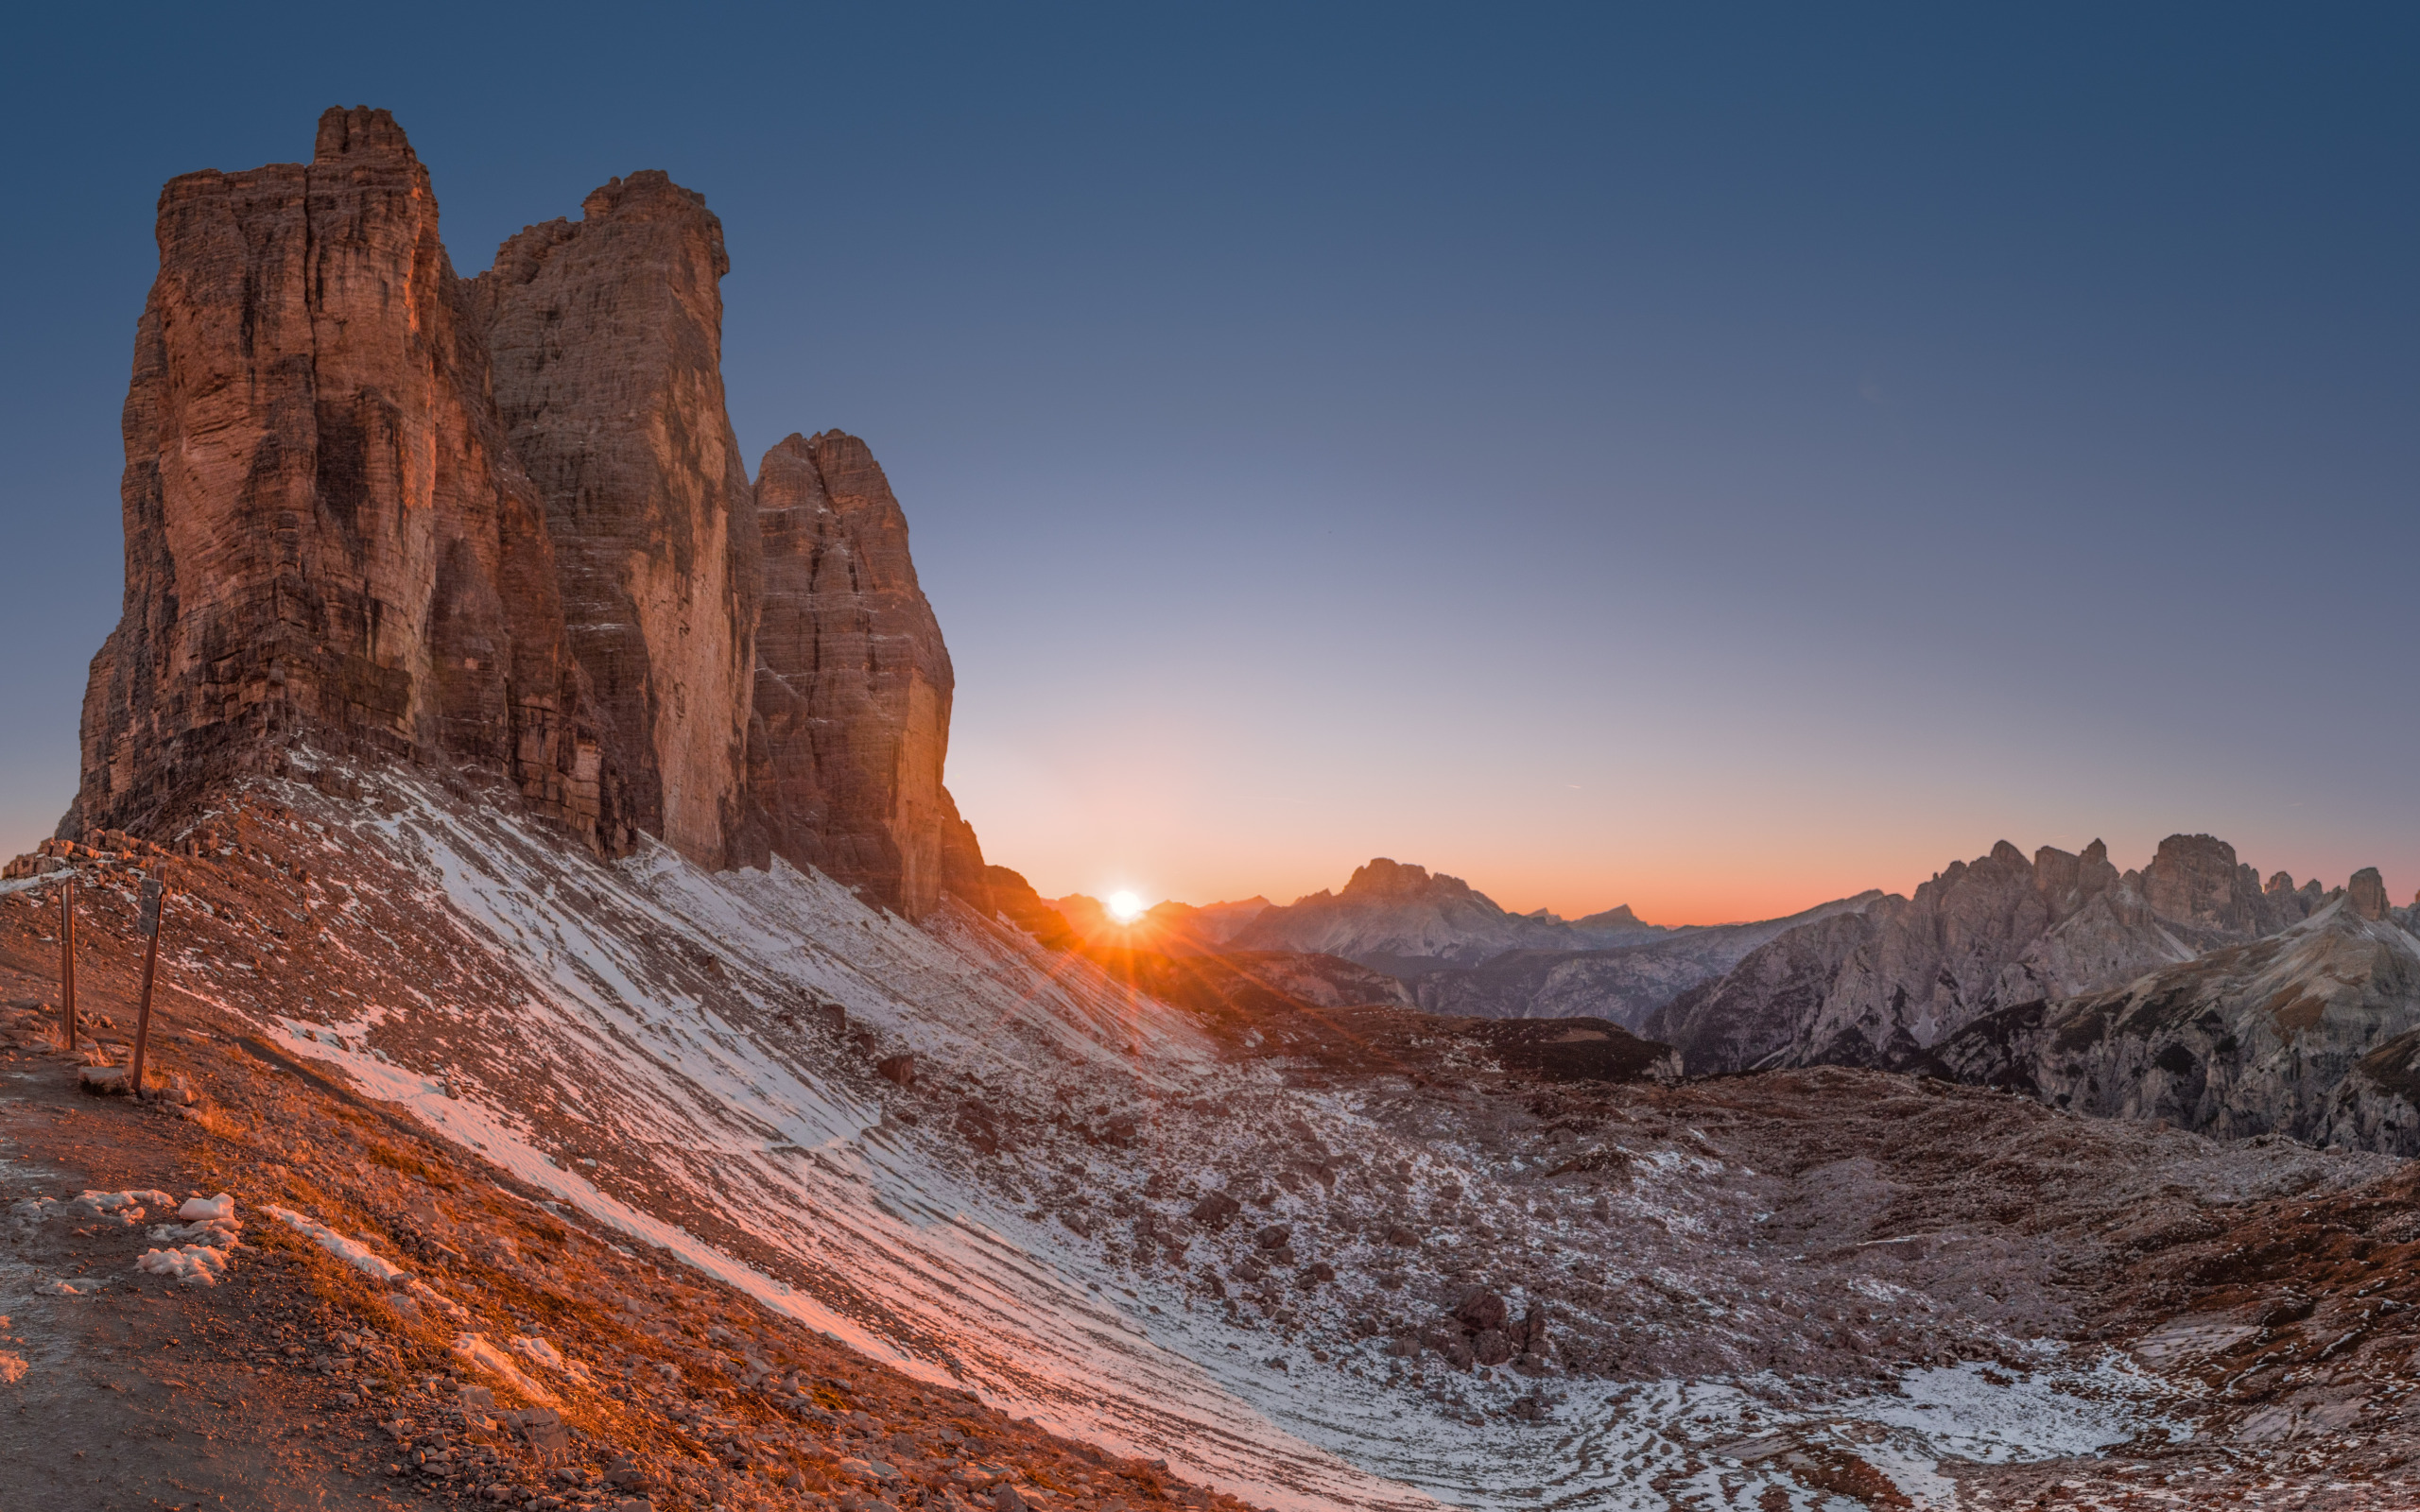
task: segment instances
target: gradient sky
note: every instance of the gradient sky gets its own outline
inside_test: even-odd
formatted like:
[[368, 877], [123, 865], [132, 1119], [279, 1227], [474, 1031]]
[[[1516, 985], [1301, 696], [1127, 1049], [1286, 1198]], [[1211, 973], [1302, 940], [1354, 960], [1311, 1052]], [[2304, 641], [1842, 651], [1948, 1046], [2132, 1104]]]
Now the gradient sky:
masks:
[[2174, 830], [2216, 832], [2256, 866], [2328, 880], [2377, 864], [2399, 899], [2420, 883], [2414, 570], [2420, 535], [2420, 16], [2412, 7], [1390, 6], [570, 9], [311, 8], [20, 15], [0, 95], [11, 160], [0, 430], [10, 653], [0, 666], [0, 855], [47, 833], [71, 795], [83, 668], [119, 610], [118, 421], [160, 182], [179, 171], [306, 159], [324, 105], [390, 107], [432, 170], [456, 266], [471, 273], [522, 224], [567, 214], [607, 176], [654, 166], [704, 192], [728, 232], [726, 380], [744, 447], [836, 425], [868, 438], [894, 481], [959, 675], [949, 782], [990, 854], [1045, 890], [1290, 899], [1380, 853], [1461, 874], [1509, 906], [1580, 913], [1625, 902], [1669, 923], [1771, 915], [1874, 885], [1905, 891], [1956, 856], [2104, 837], [2127, 866]]

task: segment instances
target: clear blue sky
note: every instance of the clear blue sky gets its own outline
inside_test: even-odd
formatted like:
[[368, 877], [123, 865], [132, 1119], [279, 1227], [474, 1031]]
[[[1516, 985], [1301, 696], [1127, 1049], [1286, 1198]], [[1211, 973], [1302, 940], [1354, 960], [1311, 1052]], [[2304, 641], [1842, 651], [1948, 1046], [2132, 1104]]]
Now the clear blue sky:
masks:
[[1374, 852], [1456, 871], [1514, 906], [1581, 911], [1629, 900], [1651, 919], [1754, 916], [1872, 884], [1904, 889], [1956, 855], [2105, 836], [2127, 866], [2174, 829], [2220, 833], [2257, 865], [2327, 879], [2376, 863], [2399, 899], [2420, 885], [2413, 575], [2420, 516], [2420, 9], [2193, 6], [1215, 7], [309, 8], [232, 14], [50, 8], [14, 21], [0, 104], [12, 161], [0, 445], [10, 653], [0, 666], [0, 854], [47, 833], [71, 793], [83, 668], [119, 609], [118, 420], [160, 182], [179, 171], [307, 158], [317, 112], [334, 102], [391, 108], [432, 169], [457, 267], [481, 269], [500, 238], [643, 165], [703, 191], [728, 229], [727, 382], [745, 446], [837, 424], [869, 438], [900, 491], [960, 678], [950, 781], [991, 851], [1044, 887], [1193, 897], [1330, 886]]

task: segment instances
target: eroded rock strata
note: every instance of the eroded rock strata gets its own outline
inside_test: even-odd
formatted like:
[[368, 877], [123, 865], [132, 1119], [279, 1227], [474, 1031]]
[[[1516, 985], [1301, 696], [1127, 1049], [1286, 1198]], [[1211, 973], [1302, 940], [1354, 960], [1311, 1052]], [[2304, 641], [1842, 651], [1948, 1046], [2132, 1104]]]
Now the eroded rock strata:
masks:
[[1907, 898], [1886, 896], [1859, 912], [1792, 930], [1743, 958], [1726, 975], [1685, 991], [1645, 1021], [1644, 1033], [1676, 1045], [1691, 1073], [1744, 1070], [1754, 1065], [1898, 1064], [1999, 1008], [2102, 990], [2217, 949], [2278, 932], [2315, 915], [2334, 896], [2278, 873], [2265, 885], [2229, 845], [2207, 834], [2166, 838], [2144, 869], [2119, 873], [2098, 840], [2077, 854], [2044, 846], [2030, 859], [2006, 840], [1974, 862], [1955, 862]]
[[[908, 558], [906, 519], [866, 444], [835, 431], [774, 447], [760, 502], [729, 423], [720, 374], [722, 232], [702, 198], [651, 170], [615, 180], [587, 197], [580, 218], [533, 225], [502, 245], [489, 273], [458, 280], [442, 245], [429, 175], [386, 111], [326, 112], [312, 163], [182, 176], [162, 193], [159, 273], [140, 326], [125, 419], [127, 585], [122, 620], [94, 662], [83, 715], [80, 789], [59, 832], [159, 828], [242, 772], [279, 769], [297, 743], [498, 777], [603, 854], [624, 854], [651, 834], [706, 868], [762, 864], [774, 854], [824, 870], [882, 904], [922, 918], [945, 892], [989, 901], [980, 848], [942, 784], [952, 682], [947, 651]], [[770, 561], [760, 547], [760, 513], [780, 530]]]
[[555, 543], [571, 643], [609, 719], [614, 764], [628, 776], [636, 823], [704, 866], [725, 865], [739, 824], [761, 572], [749, 479], [725, 407], [720, 372], [720, 277], [730, 268], [719, 223], [700, 196], [650, 170], [614, 180], [586, 197], [581, 219], [531, 226], [506, 242], [472, 289], [493, 362], [495, 402], [512, 449], [538, 487]]
[[617, 775], [602, 762], [603, 730], [565, 639], [554, 550], [534, 489], [508, 448], [488, 394], [488, 361], [441, 245], [427, 172], [384, 111], [327, 112], [311, 163], [182, 175], [162, 191], [157, 227], [162, 266], [139, 324], [123, 426], [126, 584], [122, 620], [93, 662], [82, 719], [80, 789], [60, 831], [154, 826], [167, 811], [239, 771], [269, 764], [285, 738], [305, 730], [338, 748], [468, 762], [510, 777], [539, 809], [609, 843], [619, 822]]
[[755, 495], [757, 527], [764, 544], [764, 603], [758, 628], [749, 783], [764, 845], [794, 864], [855, 880], [918, 918], [936, 907], [942, 888], [944, 828], [956, 816], [942, 784], [954, 678], [946, 646], [910, 560], [907, 519], [865, 442], [834, 430], [810, 438], [793, 434], [769, 451], [759, 466]]

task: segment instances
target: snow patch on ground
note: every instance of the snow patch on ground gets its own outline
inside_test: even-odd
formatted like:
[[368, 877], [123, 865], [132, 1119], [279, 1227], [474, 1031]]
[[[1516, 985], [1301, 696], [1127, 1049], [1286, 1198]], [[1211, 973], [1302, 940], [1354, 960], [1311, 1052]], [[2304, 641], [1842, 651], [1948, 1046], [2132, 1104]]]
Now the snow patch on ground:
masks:
[[522, 1371], [510, 1356], [489, 1342], [483, 1332], [465, 1332], [458, 1336], [452, 1348], [452, 1352], [467, 1364], [503, 1381], [527, 1398], [551, 1405], [561, 1400], [553, 1392]]
[[322, 1248], [375, 1281], [389, 1283], [406, 1275], [402, 1269], [358, 1242], [294, 1211], [273, 1204], [264, 1206], [262, 1211], [310, 1238]]
[[229, 1257], [224, 1249], [198, 1245], [188, 1245], [170, 1249], [150, 1248], [138, 1257], [135, 1267], [138, 1272], [171, 1278], [187, 1285], [213, 1286], [229, 1271]]

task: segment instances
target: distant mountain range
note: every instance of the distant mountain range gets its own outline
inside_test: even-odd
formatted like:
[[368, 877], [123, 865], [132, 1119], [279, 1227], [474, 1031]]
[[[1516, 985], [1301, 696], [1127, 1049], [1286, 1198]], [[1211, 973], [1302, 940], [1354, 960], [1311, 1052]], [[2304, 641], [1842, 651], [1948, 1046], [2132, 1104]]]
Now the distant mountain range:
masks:
[[2420, 906], [2393, 908], [2378, 871], [2365, 868], [2338, 889], [2274, 872], [2265, 882], [2224, 842], [2204, 833], [2166, 838], [2144, 868], [2119, 873], [2098, 840], [2079, 855], [2045, 847], [2029, 859], [2006, 841], [1972, 863], [1956, 863], [1917, 889], [1780, 934], [1719, 977], [1687, 989], [1643, 1020], [1641, 1033], [1676, 1048], [1689, 1074], [1842, 1064], [1912, 1071], [2021, 1091], [2080, 1113], [2164, 1121], [2226, 1138], [2270, 1134], [2420, 1155]]
[[1381, 857], [1357, 868], [1340, 891], [1313, 893], [1286, 906], [1266, 908], [1231, 938], [1238, 948], [1319, 953], [1338, 955], [1407, 978], [1445, 966], [1477, 966], [1514, 950], [1565, 951], [1598, 949], [1638, 942], [1673, 932], [1641, 922], [1627, 904], [1567, 922], [1549, 914], [1512, 915], [1461, 879]]
[[2231, 945], [2159, 970], [2116, 988], [2053, 1003], [2040, 1000], [2000, 1009], [1971, 1022], [1904, 1066], [1959, 1080], [2019, 1091], [2077, 1113], [2169, 1122], [2228, 1139], [2279, 1132], [2320, 1145], [2342, 1143], [2407, 1156], [2420, 1153], [2420, 947], [2408, 911], [2376, 910], [2349, 889], [2306, 920], [2250, 943]]
[[1085, 939], [1105, 937], [1144, 925], [1155, 934], [1180, 936], [1204, 946], [1223, 946], [1256, 918], [1272, 906], [1269, 899], [1257, 895], [1246, 900], [1194, 905], [1171, 900], [1155, 905], [1134, 923], [1119, 923], [1100, 900], [1078, 892], [1048, 902]]
[[1645, 1022], [1644, 1031], [1675, 1046], [1692, 1072], [1737, 1071], [1761, 1065], [1883, 1064], [1909, 1057], [2000, 1007], [2103, 990], [2218, 948], [2277, 932], [2313, 916], [2337, 896], [2277, 872], [2265, 885], [2227, 844], [2207, 835], [2171, 835], [2141, 871], [2119, 872], [2097, 840], [2079, 855], [2045, 846], [2030, 859], [2005, 840], [1973, 863], [1956, 862], [1907, 897], [1886, 896], [1866, 908], [1783, 934], [1746, 957], [1721, 978], [1685, 991]]
[[1635, 1030], [1655, 1011], [1691, 987], [1718, 978], [1756, 949], [1801, 925], [1860, 910], [1885, 896], [1876, 889], [1779, 919], [1747, 923], [1673, 929], [1626, 945], [1592, 950], [1518, 950], [1506, 952], [1477, 967], [1439, 969], [1417, 973], [1410, 982], [1420, 1005], [1431, 1012], [1499, 1018], [1600, 1017]]
[[1226, 938], [1232, 949], [1337, 955], [1403, 979], [1422, 1007], [1433, 1012], [1494, 1018], [1600, 1017], [1631, 1028], [1686, 988], [1720, 976], [1751, 952], [1795, 926], [1859, 908], [1883, 896], [1875, 890], [1777, 919], [1728, 925], [1668, 927], [1643, 922], [1627, 903], [1568, 921], [1545, 911], [1513, 915], [1459, 878], [1378, 857], [1357, 869], [1340, 892], [1317, 892], [1286, 906], [1265, 906]]
[[2360, 870], [2341, 888], [2256, 871], [2209, 834], [2174, 834], [2139, 869], [2118, 870], [2099, 840], [2076, 854], [2047, 846], [2029, 856], [2004, 840], [1975, 861], [1954, 862], [1907, 897], [1870, 890], [1775, 920], [1673, 929], [1644, 923], [1626, 906], [1574, 920], [1508, 912], [1461, 879], [1380, 857], [1357, 869], [1343, 887], [1276, 906], [1260, 898], [1200, 908], [1166, 902], [1134, 927], [1115, 924], [1096, 901], [1077, 895], [1053, 903], [1080, 936], [1214, 960], [1234, 977], [1319, 1005], [1382, 1004], [1468, 1019], [1605, 1020], [1668, 1046], [1688, 1075], [1842, 1064], [1914, 1072], [2021, 1091], [2079, 1112], [2165, 1121], [2225, 1137], [2274, 1133], [2420, 1155], [2420, 906], [2393, 908], [2376, 869]]

